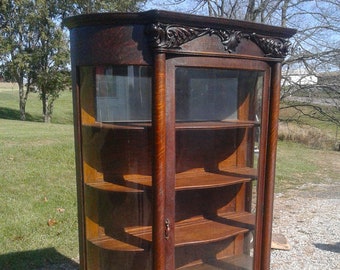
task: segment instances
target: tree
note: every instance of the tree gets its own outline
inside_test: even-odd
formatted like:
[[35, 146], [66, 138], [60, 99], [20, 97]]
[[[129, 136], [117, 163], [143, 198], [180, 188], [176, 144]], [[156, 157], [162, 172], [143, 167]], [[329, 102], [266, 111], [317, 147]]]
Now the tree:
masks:
[[[339, 112], [340, 108], [340, 82], [339, 75], [331, 80], [324, 79], [340, 71], [339, 61], [340, 57], [340, 1], [336, 0], [193, 0], [189, 1], [177, 0], [168, 0], [174, 4], [181, 5], [186, 12], [204, 14], [211, 16], [245, 20], [285, 27], [297, 28], [298, 32], [292, 39], [291, 53], [283, 63], [283, 84], [281, 97], [283, 109], [290, 107], [302, 112], [302, 107], [309, 107], [308, 114], [311, 118], [318, 116], [320, 120], [330, 121], [340, 126]], [[298, 95], [317, 96], [327, 97], [334, 106], [325, 106], [318, 100], [314, 102], [310, 99], [297, 103], [291, 101], [292, 97]], [[305, 84], [306, 78], [314, 77], [318, 80], [314, 83]], [[296, 80], [295, 73], [299, 73], [300, 79]]]
[[107, 12], [134, 12], [139, 11], [143, 4], [147, 3], [147, 0], [114, 0], [116, 1], [108, 0], [74, 0], [70, 1], [66, 0], [61, 0], [63, 1], [58, 1], [58, 6], [60, 13], [63, 17], [86, 13]]
[[[320, 120], [334, 122], [338, 127], [340, 124], [340, 78], [332, 75], [339, 74], [340, 67], [336, 65], [335, 59], [339, 58], [340, 54], [340, 19], [338, 15], [340, 12], [340, 2], [331, 0], [315, 1], [294, 1], [286, 0], [285, 13], [285, 20], [287, 24], [299, 29], [298, 34], [295, 36], [290, 57], [288, 57], [284, 63], [283, 79], [283, 90], [281, 94], [281, 98], [282, 102], [281, 109], [292, 108], [303, 115]], [[294, 79], [294, 73], [300, 73], [298, 80]], [[300, 103], [296, 103], [296, 96], [306, 98], [300, 99]], [[315, 78], [315, 82], [307, 82], [311, 78]]]
[[70, 86], [70, 78], [67, 66], [69, 62], [69, 53], [65, 35], [62, 30], [62, 29], [54, 20], [57, 14], [56, 11], [55, 6], [49, 4], [45, 1], [37, 0], [35, 6], [35, 21], [31, 24], [33, 29], [32, 33], [35, 37], [36, 43], [34, 49], [34, 61], [35, 66], [32, 69], [34, 76], [34, 84], [39, 91], [39, 95], [42, 102], [43, 117], [45, 122], [50, 122], [53, 111], [54, 102], [59, 96], [60, 92], [66, 89]]
[[19, 87], [19, 102], [20, 116], [21, 120], [25, 120], [26, 109], [26, 104], [29, 94], [32, 89], [38, 90], [43, 104], [43, 116], [45, 122], [49, 122], [53, 109], [53, 102], [58, 97], [59, 92], [69, 87], [67, 72], [67, 67], [69, 60], [67, 42], [62, 30], [58, 24], [54, 19], [56, 15], [54, 1], [46, 1], [40, 0], [32, 1], [26, 0], [12, 1], [10, 0], [0, 6], [3, 20], [0, 38], [1, 52], [1, 65], [5, 79], [17, 82]]
[[68, 88], [70, 84], [69, 72], [67, 67], [69, 66], [69, 58], [68, 43], [61, 23], [61, 19], [66, 16], [84, 13], [104, 11], [136, 11], [146, 1], [140, 0], [131, 0], [127, 1], [123, 0], [113, 1], [106, 0], [102, 1], [97, 0], [76, 0], [72, 1], [62, 0], [9, 0], [0, 2], [0, 64], [1, 72], [6, 80], [14, 81], [18, 83], [19, 91], [19, 100], [20, 118], [25, 121], [26, 102], [30, 92], [33, 88], [38, 91], [42, 102], [43, 117], [45, 122], [49, 122], [52, 115], [54, 102], [58, 97], [60, 92]]
[[0, 7], [0, 12], [2, 20], [0, 36], [0, 57], [2, 73], [6, 80], [14, 81], [18, 84], [19, 90], [19, 107], [21, 120], [25, 120], [25, 111], [26, 103], [32, 81], [32, 73], [29, 71], [32, 66], [32, 48], [33, 40], [31, 36], [26, 34], [30, 32], [30, 27], [28, 22], [30, 19], [30, 10], [32, 10], [32, 2], [23, 0], [21, 1], [7, 1], [5, 4], [3, 1]]

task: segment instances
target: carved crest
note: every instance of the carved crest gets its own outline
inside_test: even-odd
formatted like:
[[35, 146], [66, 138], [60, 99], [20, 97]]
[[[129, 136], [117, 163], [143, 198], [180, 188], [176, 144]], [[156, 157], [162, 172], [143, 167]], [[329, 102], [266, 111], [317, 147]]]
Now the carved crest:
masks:
[[226, 51], [227, 51], [230, 53], [235, 52], [236, 49], [238, 45], [243, 37], [243, 35], [241, 31], [229, 30], [215, 30], [211, 29], [209, 33], [214, 34], [220, 37], [222, 43]]
[[274, 39], [274, 38], [261, 37], [255, 34], [251, 34], [250, 39], [253, 41], [262, 49], [266, 56], [277, 57], [286, 57], [289, 51], [289, 48], [291, 44], [287, 39], [278, 38]]
[[169, 25], [159, 23], [155, 24], [151, 24], [147, 30], [147, 34], [149, 34], [151, 39], [150, 41], [152, 46], [158, 48], [180, 48], [181, 45], [192, 40], [196, 38], [204, 35], [208, 33], [210, 29], [202, 28], [185, 27], [181, 26]]
[[209, 34], [210, 35], [217, 35], [220, 39], [226, 51], [232, 53], [236, 51], [236, 49], [243, 38], [250, 39], [260, 47], [267, 57], [284, 57], [287, 55], [290, 44], [288, 40], [279, 38], [273, 38], [257, 35], [256, 33], [250, 34], [231, 29], [223, 29], [201, 28], [186, 26], [182, 26], [159, 23], [155, 23], [148, 26], [146, 32], [150, 39], [150, 45], [155, 48], [180, 49], [183, 44], [202, 36]]

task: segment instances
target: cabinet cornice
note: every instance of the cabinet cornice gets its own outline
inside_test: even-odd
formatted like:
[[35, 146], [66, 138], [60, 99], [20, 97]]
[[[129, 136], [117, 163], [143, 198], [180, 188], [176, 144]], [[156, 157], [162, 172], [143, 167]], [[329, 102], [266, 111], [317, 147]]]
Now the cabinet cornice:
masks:
[[235, 53], [238, 46], [242, 39], [248, 39], [255, 43], [264, 53], [266, 57], [274, 57], [281, 58], [287, 56], [289, 51], [290, 43], [288, 39], [263, 36], [256, 33], [247, 33], [234, 29], [228, 27], [224, 28], [195, 27], [182, 25], [168, 24], [157, 22], [147, 26], [145, 33], [148, 35], [151, 47], [158, 49], [181, 49], [182, 45], [197, 38], [207, 35], [211, 36], [215, 35], [219, 37], [224, 48], [227, 53]]

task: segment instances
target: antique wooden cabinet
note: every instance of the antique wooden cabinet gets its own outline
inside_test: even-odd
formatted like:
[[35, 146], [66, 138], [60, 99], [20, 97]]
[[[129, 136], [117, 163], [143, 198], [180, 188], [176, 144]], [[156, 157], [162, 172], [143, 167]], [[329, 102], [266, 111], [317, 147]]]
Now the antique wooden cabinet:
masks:
[[64, 22], [70, 29], [73, 80], [80, 244], [80, 261], [82, 269], [151, 269], [155, 270], [190, 269], [269, 269], [275, 163], [280, 85], [281, 63], [288, 50], [288, 38], [294, 34], [295, 30], [244, 22], [153, 10], [141, 13], [89, 14], [69, 18]]

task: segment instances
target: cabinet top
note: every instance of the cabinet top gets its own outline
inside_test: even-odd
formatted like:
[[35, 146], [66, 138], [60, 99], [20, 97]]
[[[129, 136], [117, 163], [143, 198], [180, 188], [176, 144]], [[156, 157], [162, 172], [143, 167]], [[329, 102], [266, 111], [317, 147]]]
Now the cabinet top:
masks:
[[131, 13], [100, 13], [86, 14], [69, 17], [64, 20], [64, 24], [70, 29], [78, 27], [101, 25], [117, 25], [140, 24], [144, 24], [163, 23], [181, 25], [203, 28], [210, 28], [221, 29], [228, 28], [250, 34], [254, 33], [261, 35], [270, 36], [280, 38], [289, 38], [296, 33], [296, 29], [273, 26], [257, 23], [238, 20], [234, 20], [223, 18], [210, 17], [183, 13], [158, 10], [150, 10], [150, 11]]
[[[217, 36], [221, 43], [213, 48], [204, 47], [205, 46], [210, 46], [211, 42], [203, 42], [204, 46], [202, 47], [196, 47], [201, 43], [196, 41], [196, 45], [190, 48], [189, 50], [217, 52], [223, 52], [240, 54], [244, 54], [270, 58], [274, 60], [282, 59], [288, 54], [290, 43], [288, 39], [296, 33], [295, 29], [274, 26], [244, 21], [221, 18], [203, 16], [158, 10], [150, 10], [150, 11], [134, 13], [103, 13], [85, 14], [67, 18], [64, 20], [64, 24], [72, 30], [80, 31], [86, 35], [91, 35], [88, 33], [102, 29], [119, 29], [122, 27], [127, 29], [131, 26], [142, 29], [144, 35], [142, 39], [147, 39], [149, 46], [160, 51], [175, 49], [178, 53], [180, 47], [184, 51], [185, 44], [200, 37]], [[124, 38], [129, 38], [125, 34]], [[257, 45], [256, 49], [253, 44]]]

